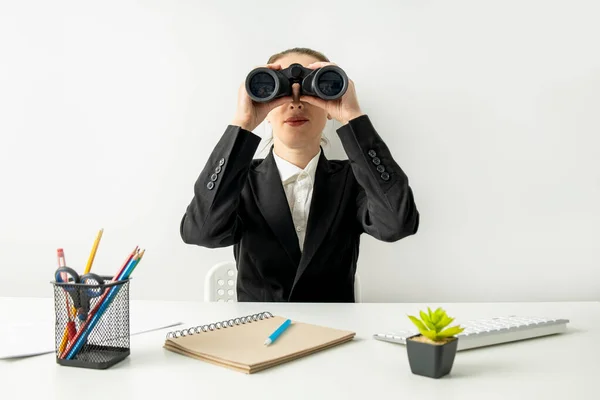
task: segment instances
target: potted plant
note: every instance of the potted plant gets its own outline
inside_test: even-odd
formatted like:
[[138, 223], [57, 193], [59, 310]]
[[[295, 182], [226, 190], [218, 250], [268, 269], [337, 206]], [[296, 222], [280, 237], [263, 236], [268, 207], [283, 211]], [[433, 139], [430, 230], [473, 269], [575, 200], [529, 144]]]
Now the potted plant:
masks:
[[453, 365], [457, 349], [458, 341], [457, 335], [465, 329], [459, 325], [448, 327], [454, 320], [447, 315], [445, 310], [439, 308], [432, 312], [431, 308], [428, 307], [428, 312], [420, 311], [420, 319], [414, 316], [408, 316], [420, 333], [407, 338], [406, 345], [409, 362], [412, 373], [419, 375], [437, 379], [450, 373]]

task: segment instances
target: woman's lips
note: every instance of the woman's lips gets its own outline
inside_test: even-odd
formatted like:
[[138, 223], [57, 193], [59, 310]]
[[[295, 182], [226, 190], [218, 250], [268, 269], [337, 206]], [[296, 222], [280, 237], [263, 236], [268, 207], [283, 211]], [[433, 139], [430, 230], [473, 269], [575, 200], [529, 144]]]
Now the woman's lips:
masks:
[[309, 121], [307, 119], [299, 118], [290, 118], [286, 120], [285, 123], [291, 126], [300, 126]]
[[286, 121], [285, 123], [291, 126], [300, 126], [309, 121], [305, 120], [294, 120], [292, 121]]

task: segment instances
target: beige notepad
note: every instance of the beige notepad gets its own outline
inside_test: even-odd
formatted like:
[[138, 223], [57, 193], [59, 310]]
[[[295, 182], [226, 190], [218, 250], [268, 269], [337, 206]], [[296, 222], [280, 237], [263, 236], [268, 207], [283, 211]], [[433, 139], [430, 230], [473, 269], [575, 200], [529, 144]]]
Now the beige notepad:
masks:
[[263, 370], [352, 340], [355, 336], [355, 332], [341, 330], [295, 321], [269, 346], [265, 346], [264, 341], [287, 319], [280, 316], [274, 316], [267, 312], [214, 324], [206, 325], [169, 333], [163, 347], [177, 353], [249, 374]]

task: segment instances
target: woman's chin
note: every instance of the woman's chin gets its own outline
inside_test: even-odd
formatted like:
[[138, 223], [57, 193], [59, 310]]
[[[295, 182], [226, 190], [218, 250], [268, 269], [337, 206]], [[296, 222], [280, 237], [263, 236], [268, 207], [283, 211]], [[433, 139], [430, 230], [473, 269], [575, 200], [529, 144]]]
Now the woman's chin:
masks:
[[311, 136], [311, 131], [315, 128], [312, 128], [310, 123], [304, 123], [303, 125], [297, 126], [291, 126], [286, 123], [283, 127], [283, 134], [290, 137], [307, 136]]

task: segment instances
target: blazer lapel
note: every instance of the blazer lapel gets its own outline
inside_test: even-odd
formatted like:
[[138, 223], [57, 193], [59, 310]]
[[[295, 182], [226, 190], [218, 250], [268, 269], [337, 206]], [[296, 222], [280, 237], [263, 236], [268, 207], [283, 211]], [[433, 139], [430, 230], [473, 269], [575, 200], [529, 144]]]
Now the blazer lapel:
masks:
[[344, 174], [331, 171], [327, 160], [322, 151], [315, 174], [315, 180], [304, 245], [302, 254], [299, 265], [291, 292], [311, 261], [329, 230], [329, 228], [336, 216], [344, 188], [343, 182]]
[[257, 204], [265, 219], [284, 248], [295, 266], [299, 264], [301, 256], [297, 235], [296, 235], [291, 214], [278, 170], [272, 152], [272, 147], [270, 153], [255, 170], [250, 179], [251, 186]]

